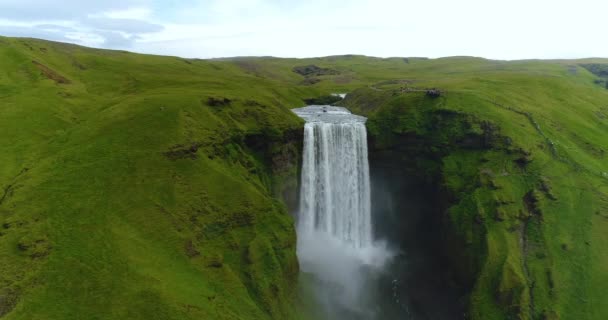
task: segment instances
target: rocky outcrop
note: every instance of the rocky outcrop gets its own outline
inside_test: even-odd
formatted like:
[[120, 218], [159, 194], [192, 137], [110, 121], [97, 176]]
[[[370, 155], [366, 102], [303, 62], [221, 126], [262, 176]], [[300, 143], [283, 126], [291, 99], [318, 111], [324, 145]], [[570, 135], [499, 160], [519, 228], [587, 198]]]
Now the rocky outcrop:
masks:
[[[444, 304], [445, 313], [436, 317], [449, 319], [452, 315], [466, 313], [471, 319], [485, 319], [489, 317], [530, 318], [552, 310], [542, 310], [534, 298], [547, 302], [545, 282], [538, 279], [551, 269], [543, 261], [527, 262], [547, 254], [545, 246], [537, 237], [543, 225], [541, 203], [545, 197], [550, 200], [557, 199], [548, 179], [542, 177], [535, 184], [541, 192], [532, 191], [520, 183], [519, 176], [529, 170], [534, 158], [531, 152], [518, 146], [511, 138], [504, 136], [499, 125], [488, 119], [480, 119], [473, 115], [440, 107], [439, 100], [422, 92], [405, 94], [401, 97], [385, 93], [380, 99], [377, 92], [371, 92], [377, 107], [368, 119], [370, 146], [370, 162], [372, 177], [376, 176], [374, 187], [385, 186], [375, 197], [384, 197], [382, 201], [372, 199], [374, 204], [391, 202], [392, 208], [376, 208], [382, 213], [393, 212], [382, 220], [389, 221], [387, 226], [378, 226], [386, 233], [393, 236], [420, 266], [413, 264], [407, 268], [417, 270], [415, 275], [405, 274], [402, 282], [413, 291], [408, 293], [421, 297], [420, 292], [429, 291], [433, 299], [418, 299], [416, 303], [421, 317], [429, 316], [426, 312], [437, 312], [435, 298], [462, 302], [451, 306]], [[347, 97], [345, 104], [367, 101], [356, 92]], [[509, 240], [496, 242], [496, 236]], [[489, 305], [494, 309], [484, 309]]]
[[325, 68], [319, 67], [315, 65], [306, 65], [304, 66], [297, 66], [292, 69], [292, 71], [305, 77], [319, 76], [330, 75], [336, 75], [340, 74], [340, 72], [336, 70], [328, 68]]
[[244, 145], [255, 153], [260, 155], [266, 165], [265, 171], [270, 182], [270, 187], [275, 197], [282, 200], [286, 206], [289, 212], [293, 212], [297, 209], [299, 193], [299, 184], [301, 164], [301, 156], [303, 133], [301, 128], [296, 128], [285, 131], [281, 136], [270, 136], [266, 133], [254, 134], [247, 135], [244, 139]]

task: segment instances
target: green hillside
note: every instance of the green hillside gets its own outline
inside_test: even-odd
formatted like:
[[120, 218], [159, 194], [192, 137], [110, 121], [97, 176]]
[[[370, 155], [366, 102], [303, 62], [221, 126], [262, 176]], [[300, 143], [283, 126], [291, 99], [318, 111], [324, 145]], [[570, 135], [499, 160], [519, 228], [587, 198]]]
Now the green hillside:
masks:
[[[506, 62], [464, 57], [438, 59], [343, 56], [312, 59], [242, 58], [212, 60], [184, 59], [93, 49], [39, 40], [0, 37], [0, 312], [2, 319], [288, 319], [305, 318], [299, 304], [296, 238], [290, 211], [296, 206], [302, 123], [289, 109], [305, 105], [304, 101], [337, 92], [352, 92], [342, 104], [370, 118], [368, 125], [375, 150], [398, 150], [416, 136], [417, 172], [435, 177], [445, 196], [446, 228], [454, 241], [445, 244], [461, 283], [470, 287], [467, 306], [471, 319], [608, 319], [608, 300], [605, 287], [608, 281], [608, 226], [608, 91], [599, 65], [608, 65], [608, 60]], [[435, 98], [426, 92], [435, 87], [441, 93]]]

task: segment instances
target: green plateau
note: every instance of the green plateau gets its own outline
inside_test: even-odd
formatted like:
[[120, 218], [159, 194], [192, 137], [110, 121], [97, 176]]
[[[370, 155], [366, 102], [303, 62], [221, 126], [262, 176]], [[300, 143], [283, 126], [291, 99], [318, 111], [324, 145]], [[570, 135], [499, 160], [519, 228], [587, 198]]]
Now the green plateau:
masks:
[[[0, 319], [316, 319], [298, 263], [293, 213], [297, 209], [303, 121], [289, 110], [312, 103], [341, 105], [367, 118], [371, 162], [386, 161], [399, 168], [393, 176], [432, 185], [433, 220], [440, 235], [437, 254], [446, 258], [441, 276], [462, 293], [461, 304], [467, 319], [608, 319], [608, 59], [497, 61], [471, 57], [427, 58], [379, 58], [351, 55], [304, 59], [249, 57], [202, 60], [95, 49], [35, 39], [0, 37]], [[343, 101], [331, 93], [349, 93]]]

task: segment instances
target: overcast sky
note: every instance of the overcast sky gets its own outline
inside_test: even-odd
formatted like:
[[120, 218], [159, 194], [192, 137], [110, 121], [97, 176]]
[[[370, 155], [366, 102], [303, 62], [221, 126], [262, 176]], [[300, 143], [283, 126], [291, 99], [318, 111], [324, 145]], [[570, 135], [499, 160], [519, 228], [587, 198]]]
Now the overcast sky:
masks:
[[419, 56], [434, 57], [466, 55], [500, 59], [608, 57], [608, 0], [504, 0], [340, 0], [195, 0], [173, 1], [149, 0], [0, 0], [0, 35], [43, 38], [95, 47], [130, 50], [138, 52], [203, 58], [232, 56], [267, 55], [286, 57], [306, 57], [345, 54], [360, 54], [384, 57], [393, 56]]

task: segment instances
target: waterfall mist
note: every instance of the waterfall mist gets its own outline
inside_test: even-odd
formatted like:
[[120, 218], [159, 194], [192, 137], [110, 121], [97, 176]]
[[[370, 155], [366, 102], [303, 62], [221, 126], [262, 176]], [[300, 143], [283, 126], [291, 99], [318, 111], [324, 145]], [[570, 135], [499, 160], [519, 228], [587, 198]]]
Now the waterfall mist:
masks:
[[373, 288], [374, 278], [378, 276], [392, 255], [384, 243], [374, 240], [371, 212], [371, 196], [365, 122], [366, 118], [354, 115], [344, 108], [325, 106], [310, 106], [305, 108], [293, 109], [295, 113], [305, 119], [303, 159], [300, 199], [297, 228], [298, 234], [298, 254], [302, 271], [313, 275], [316, 297], [324, 308], [323, 312], [329, 319], [373, 319], [378, 304], [374, 302]]

